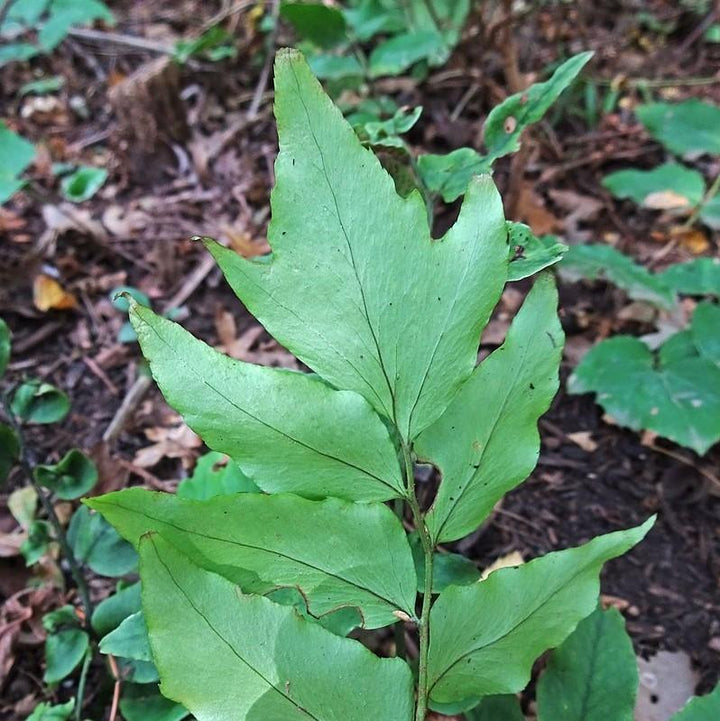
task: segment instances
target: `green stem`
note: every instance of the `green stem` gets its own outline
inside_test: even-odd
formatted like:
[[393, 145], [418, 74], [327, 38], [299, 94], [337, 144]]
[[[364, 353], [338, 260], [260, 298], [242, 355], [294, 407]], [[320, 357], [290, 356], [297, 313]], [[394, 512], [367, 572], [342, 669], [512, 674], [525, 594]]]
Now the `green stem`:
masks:
[[92, 645], [90, 644], [87, 649], [83, 663], [79, 680], [78, 686], [77, 701], [75, 711], [75, 717], [76, 721], [81, 721], [82, 717], [82, 710], [85, 692], [87, 678], [93, 655], [92, 649]]
[[416, 708], [415, 721], [424, 721], [427, 713], [428, 680], [429, 621], [432, 596], [433, 568], [433, 557], [434, 545], [417, 500], [413, 465], [409, 447], [403, 442], [402, 449], [405, 471], [405, 477], [408, 501], [417, 531], [421, 540], [424, 554], [424, 580], [423, 597], [419, 629], [418, 686], [418, 695]]
[[720, 172], [718, 174], [708, 190], [705, 194], [700, 203], [696, 206], [691, 214], [683, 225], [684, 228], [690, 228], [695, 223], [706, 204], [714, 198], [720, 190]]

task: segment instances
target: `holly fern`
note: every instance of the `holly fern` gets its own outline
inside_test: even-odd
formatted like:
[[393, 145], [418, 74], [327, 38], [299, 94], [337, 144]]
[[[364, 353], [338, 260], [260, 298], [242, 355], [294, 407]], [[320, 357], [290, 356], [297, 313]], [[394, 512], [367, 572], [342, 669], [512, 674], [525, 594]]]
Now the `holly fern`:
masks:
[[[489, 176], [476, 177], [468, 188], [457, 222], [441, 240], [431, 239], [424, 202], [416, 191], [404, 200], [372, 152], [363, 147], [296, 50], [278, 52], [275, 68], [275, 109], [280, 143], [269, 233], [272, 256], [252, 262], [208, 239], [203, 240], [242, 302], [276, 338], [314, 372], [302, 373], [238, 362], [220, 354], [172, 322], [135, 303], [130, 316], [154, 377], [166, 398], [212, 449], [227, 454], [262, 491], [221, 495], [202, 502], [134, 488], [87, 501], [140, 550], [143, 613], [163, 694], [185, 705], [199, 721], [332, 721], [423, 721], [429, 708], [446, 713], [468, 712], [486, 696], [519, 692], [528, 682], [533, 661], [548, 648], [558, 646], [597, 605], [600, 566], [640, 542], [652, 523], [600, 536], [579, 547], [553, 553], [467, 584], [442, 582], [436, 546], [471, 534], [505, 493], [523, 481], [535, 465], [540, 447], [536, 424], [556, 391], [563, 334], [556, 313], [557, 295], [551, 275], [539, 275], [500, 348], [476, 367], [479, 337], [508, 277], [509, 245], [500, 196]], [[417, 652], [382, 658], [348, 635], [354, 628], [380, 629], [397, 623], [418, 629]], [[434, 463], [443, 476], [428, 509], [419, 507], [414, 462]], [[417, 535], [408, 536], [402, 521], [408, 513]], [[421, 553], [420, 573], [413, 558], [413, 543]]]

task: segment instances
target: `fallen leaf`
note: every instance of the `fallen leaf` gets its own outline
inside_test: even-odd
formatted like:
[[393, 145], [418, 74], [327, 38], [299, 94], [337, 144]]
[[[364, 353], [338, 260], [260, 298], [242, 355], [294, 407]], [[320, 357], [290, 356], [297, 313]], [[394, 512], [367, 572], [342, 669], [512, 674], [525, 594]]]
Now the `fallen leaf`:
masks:
[[513, 567], [519, 566], [524, 564], [524, 559], [519, 551], [513, 551], [495, 560], [491, 565], [484, 569], [481, 575], [481, 580], [484, 580], [493, 572], [502, 568]]
[[74, 295], [65, 290], [58, 281], [47, 275], [40, 273], [35, 278], [33, 285], [33, 300], [34, 304], [38, 310], [45, 312], [52, 309], [57, 310], [67, 310], [77, 308], [77, 301]]
[[141, 468], [152, 468], [165, 458], [180, 458], [186, 468], [192, 466], [196, 455], [194, 451], [203, 444], [201, 440], [185, 423], [171, 428], [161, 427], [150, 428], [145, 431], [145, 435], [149, 440], [154, 441], [153, 445], [139, 450], [134, 457], [134, 464]]
[[664, 190], [651, 193], [646, 196], [643, 201], [642, 206], [649, 209], [656, 210], [674, 210], [686, 208], [690, 207], [690, 202], [688, 198], [672, 190]]
[[598, 448], [598, 444], [592, 438], [591, 432], [587, 431], [577, 431], [579, 432], [568, 433], [567, 438], [577, 445], [583, 450], [589, 453], [593, 453]]
[[561, 221], [545, 207], [544, 203], [541, 197], [534, 192], [532, 184], [526, 183], [521, 190], [517, 206], [518, 220], [526, 223], [536, 235], [543, 235], [552, 233], [558, 230], [562, 227]]
[[638, 658], [639, 676], [639, 684], [635, 715], [635, 721], [666, 721], [684, 705], [694, 692], [697, 681], [696, 675], [692, 669], [690, 657], [684, 652], [673, 652], [661, 651], [648, 660]]
[[694, 255], [699, 255], [710, 249], [710, 242], [706, 234], [703, 230], [696, 228], [687, 228], [683, 226], [675, 226], [670, 229], [670, 234], [671, 238], [679, 242], [680, 245]]

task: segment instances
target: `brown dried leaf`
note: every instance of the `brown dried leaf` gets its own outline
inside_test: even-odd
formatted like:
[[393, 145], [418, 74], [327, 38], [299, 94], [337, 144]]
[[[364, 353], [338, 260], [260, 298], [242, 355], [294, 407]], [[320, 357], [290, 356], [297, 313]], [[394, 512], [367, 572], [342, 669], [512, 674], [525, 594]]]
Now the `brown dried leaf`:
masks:
[[69, 310], [77, 307], [77, 300], [73, 294], [65, 290], [58, 281], [47, 275], [40, 273], [35, 278], [33, 285], [33, 301], [36, 308], [41, 311], [45, 312], [52, 309], [57, 310]]

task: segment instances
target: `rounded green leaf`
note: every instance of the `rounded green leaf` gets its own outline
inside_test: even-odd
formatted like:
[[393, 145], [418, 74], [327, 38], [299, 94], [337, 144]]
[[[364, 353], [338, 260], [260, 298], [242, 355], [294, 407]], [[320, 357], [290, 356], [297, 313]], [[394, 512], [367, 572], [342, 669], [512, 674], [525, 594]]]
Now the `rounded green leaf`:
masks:
[[137, 565], [137, 554], [131, 545], [120, 537], [115, 529], [98, 513], [94, 513], [86, 506], [81, 506], [73, 515], [67, 533], [67, 538], [77, 561], [88, 566], [99, 575], [112, 577], [124, 575], [134, 570]]
[[111, 654], [116, 657], [149, 662], [153, 661], [150, 649], [147, 628], [143, 612], [139, 611], [130, 615], [121, 622], [119, 626], [106, 635], [100, 640], [99, 647], [100, 652], [104, 654]]
[[226, 455], [212, 451], [198, 458], [195, 468], [191, 477], [180, 482], [177, 489], [178, 497], [194, 500], [206, 500], [216, 496], [244, 492], [256, 493], [261, 491], [253, 481], [246, 476], [235, 462], [228, 459]]
[[106, 169], [87, 166], [82, 166], [74, 172], [64, 177], [61, 182], [61, 190], [64, 197], [70, 201], [78, 203], [88, 199], [94, 196], [107, 179], [109, 173]]
[[309, 41], [321, 48], [330, 48], [346, 40], [345, 21], [343, 14], [337, 9], [318, 2], [283, 2], [280, 7], [280, 16], [291, 24], [300, 37]]
[[633, 721], [638, 678], [637, 663], [632, 643], [625, 630], [624, 619], [617, 609], [598, 610], [580, 622], [574, 632], [552, 654], [537, 687], [538, 717], [540, 721]]
[[679, 293], [691, 295], [711, 295], [720, 296], [720, 258], [708, 258], [704, 257], [694, 259], [685, 263], [680, 263], [670, 266], [658, 275], [664, 284]]
[[616, 197], [623, 199], [629, 198], [639, 205], [652, 209], [663, 210], [690, 210], [701, 201], [705, 192], [705, 182], [701, 173], [674, 162], [668, 162], [650, 170], [626, 169], [606, 175], [601, 184]]
[[93, 488], [98, 479], [98, 471], [92, 460], [76, 449], [71, 449], [56, 465], [37, 465], [34, 470], [34, 476], [37, 483], [49, 489], [58, 497], [65, 500], [71, 500], [83, 496]]
[[57, 683], [69, 675], [82, 661], [89, 647], [89, 638], [86, 632], [76, 628], [62, 630], [47, 636], [45, 646], [46, 669], [42, 680], [48, 684]]
[[41, 424], [55, 423], [63, 419], [70, 410], [70, 402], [66, 394], [54, 386], [36, 379], [32, 379], [19, 386], [16, 390], [11, 403], [11, 411], [23, 421]]
[[124, 619], [140, 610], [141, 606], [140, 595], [140, 583], [135, 583], [120, 588], [113, 594], [102, 601], [95, 607], [91, 619], [91, 624], [96, 633], [100, 636], [104, 636], [119, 626]]
[[235, 721], [296, 721], [304, 719], [318, 721], [410, 721], [413, 707], [413, 683], [411, 671], [405, 662], [397, 658], [379, 659], [357, 641], [336, 636], [317, 625], [298, 616], [292, 608], [278, 605], [261, 596], [244, 596], [232, 582], [200, 568], [156, 534], [145, 537], [140, 544], [143, 607], [148, 626], [153, 656], [161, 674], [163, 694], [185, 706], [200, 721], [231, 719]]
[[678, 103], [653, 103], [637, 107], [636, 114], [651, 136], [675, 154], [686, 157], [693, 157], [707, 153], [716, 155], [720, 154], [720, 107], [695, 98]]
[[27, 567], [37, 562], [47, 551], [48, 545], [52, 538], [50, 525], [45, 521], [39, 520], [33, 520], [28, 527], [27, 537], [20, 547], [20, 551], [25, 559]]
[[559, 263], [561, 275], [565, 280], [576, 281], [582, 278], [590, 280], [600, 279], [610, 281], [626, 292], [630, 298], [649, 302], [669, 310], [678, 305], [674, 290], [666, 284], [661, 276], [652, 274], [644, 267], [638, 264], [631, 258], [611, 246], [602, 244], [572, 245]]

